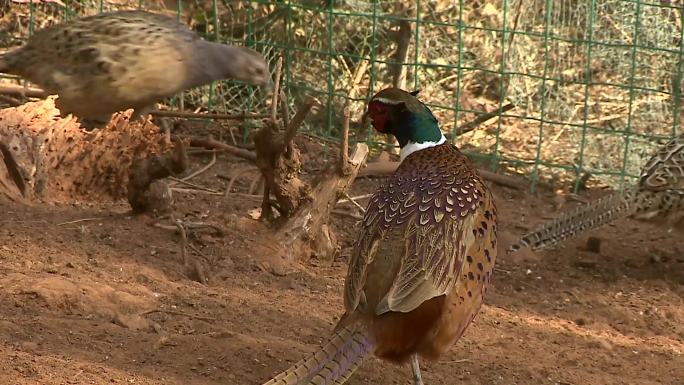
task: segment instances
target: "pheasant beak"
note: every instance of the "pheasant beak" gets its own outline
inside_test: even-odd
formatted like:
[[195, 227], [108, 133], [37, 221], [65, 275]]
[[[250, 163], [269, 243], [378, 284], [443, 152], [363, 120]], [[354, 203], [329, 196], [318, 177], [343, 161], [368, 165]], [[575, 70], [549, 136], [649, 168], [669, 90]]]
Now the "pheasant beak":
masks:
[[269, 78], [268, 78], [259, 84], [255, 84], [259, 89], [262, 94], [266, 97], [272, 97], [272, 94], [274, 90], [274, 81]]

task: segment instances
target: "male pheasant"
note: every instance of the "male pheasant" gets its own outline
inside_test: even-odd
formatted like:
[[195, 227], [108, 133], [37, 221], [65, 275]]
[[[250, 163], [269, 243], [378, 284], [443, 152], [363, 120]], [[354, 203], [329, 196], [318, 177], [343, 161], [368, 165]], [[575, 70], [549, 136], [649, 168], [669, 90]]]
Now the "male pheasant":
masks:
[[674, 229], [684, 231], [684, 168], [684, 134], [681, 134], [658, 149], [656, 153], [644, 166], [638, 183], [620, 192], [615, 192], [590, 203], [561, 214], [555, 219], [541, 225], [533, 231], [525, 235], [509, 247], [508, 252], [514, 252], [528, 246], [534, 250], [546, 248], [557, 244], [565, 240], [623, 217], [629, 217], [658, 224], [664, 227], [670, 232]]
[[232, 78], [258, 85], [270, 85], [270, 77], [264, 57], [251, 49], [206, 41], [173, 18], [144, 11], [127, 10], [99, 14], [48, 27], [35, 33], [25, 46], [0, 56], [0, 72], [18, 75], [40, 86], [47, 92], [59, 95], [56, 105], [63, 117], [70, 113], [86, 122], [99, 123], [108, 121], [112, 113], [133, 107], [135, 118], [145, 115], [154, 104], [181, 91], [218, 80]]
[[432, 112], [412, 94], [396, 88], [388, 88], [379, 92], [370, 100], [365, 116], [379, 132], [395, 135], [400, 145], [401, 164], [371, 198], [354, 246], [345, 283], [345, 312], [335, 329], [333, 336], [317, 351], [263, 385], [343, 384], [367, 355], [374, 354], [378, 357], [396, 363], [405, 363], [410, 361], [416, 385], [423, 384], [417, 357], [436, 359], [460, 338], [481, 307], [496, 259], [496, 207], [487, 187], [469, 160], [454, 146], [446, 141]]

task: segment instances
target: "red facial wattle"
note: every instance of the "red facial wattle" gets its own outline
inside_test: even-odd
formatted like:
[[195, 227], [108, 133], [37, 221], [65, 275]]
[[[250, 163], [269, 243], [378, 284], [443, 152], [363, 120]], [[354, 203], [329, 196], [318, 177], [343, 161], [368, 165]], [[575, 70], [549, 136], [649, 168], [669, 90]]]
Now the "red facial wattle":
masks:
[[368, 116], [370, 119], [374, 128], [381, 133], [385, 133], [385, 128], [387, 121], [389, 117], [389, 111], [387, 107], [378, 102], [371, 102], [368, 107]]

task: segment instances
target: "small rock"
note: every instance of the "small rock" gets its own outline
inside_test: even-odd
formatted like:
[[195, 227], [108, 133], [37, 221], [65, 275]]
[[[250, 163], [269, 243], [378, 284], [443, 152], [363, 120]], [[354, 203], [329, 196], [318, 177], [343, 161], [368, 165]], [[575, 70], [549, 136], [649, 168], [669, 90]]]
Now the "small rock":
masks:
[[582, 268], [591, 269], [592, 269], [596, 268], [597, 264], [598, 263], [594, 260], [579, 260], [575, 262], [575, 266]]
[[283, 277], [287, 275], [288, 275], [288, 273], [282, 265], [278, 264], [274, 264], [273, 266], [270, 266], [270, 270], [271, 274], [272, 274], [279, 277]]
[[587, 324], [587, 321], [583, 318], [577, 318], [575, 321], [575, 323], [579, 326], [583, 326]]
[[598, 344], [601, 348], [608, 350], [612, 350], [613, 349], [612, 345], [608, 342], [604, 340], [600, 340], [599, 339]]
[[171, 342], [168, 336], [162, 335], [161, 337], [157, 339], [153, 345], [154, 349], [157, 350], [161, 349], [163, 347], [171, 345]]
[[114, 315], [112, 321], [113, 323], [122, 327], [134, 330], [155, 331], [152, 322], [138, 315], [126, 315], [119, 313]]
[[586, 246], [586, 250], [593, 253], [600, 253], [601, 245], [601, 239], [596, 237], [590, 237], [587, 239]]
[[21, 348], [25, 351], [30, 352], [34, 352], [38, 350], [38, 344], [34, 342], [28, 341], [26, 341], [21, 343]]

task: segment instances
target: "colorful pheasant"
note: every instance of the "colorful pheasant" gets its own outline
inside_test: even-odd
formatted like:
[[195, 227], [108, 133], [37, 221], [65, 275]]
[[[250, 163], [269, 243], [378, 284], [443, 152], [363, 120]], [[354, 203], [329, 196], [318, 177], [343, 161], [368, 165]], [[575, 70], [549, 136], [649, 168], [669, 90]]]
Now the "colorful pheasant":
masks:
[[561, 214], [555, 219], [544, 224], [521, 238], [509, 248], [507, 252], [514, 252], [528, 246], [534, 250], [546, 248], [557, 244], [565, 240], [623, 217], [627, 217], [659, 224], [669, 231], [675, 229], [684, 230], [684, 161], [684, 134], [676, 137], [660, 148], [644, 167], [638, 184], [619, 192], [615, 192], [590, 203]]
[[423, 384], [417, 357], [436, 359], [458, 340], [480, 309], [493, 269], [497, 253], [496, 238], [496, 209], [492, 196], [469, 160], [454, 146], [446, 141], [432, 112], [412, 94], [396, 88], [389, 88], [379, 92], [370, 100], [366, 116], [378, 131], [395, 135], [400, 145], [401, 164], [371, 198], [354, 247], [345, 283], [345, 313], [336, 327], [334, 335], [317, 351], [263, 385], [343, 384], [367, 355], [373, 354], [382, 359], [397, 363], [411, 362], [415, 385]]
[[108, 121], [112, 113], [133, 107], [135, 118], [145, 114], [156, 103], [181, 91], [217, 80], [232, 78], [259, 85], [270, 85], [270, 76], [264, 57], [251, 49], [206, 41], [173, 18], [143, 11], [134, 10], [109, 12], [78, 19], [72, 22], [51, 26], [36, 32], [24, 46], [0, 56], [0, 72], [18, 75], [40, 86], [48, 93], [59, 95], [56, 105], [62, 115], [72, 114], [84, 120], [99, 123]]

